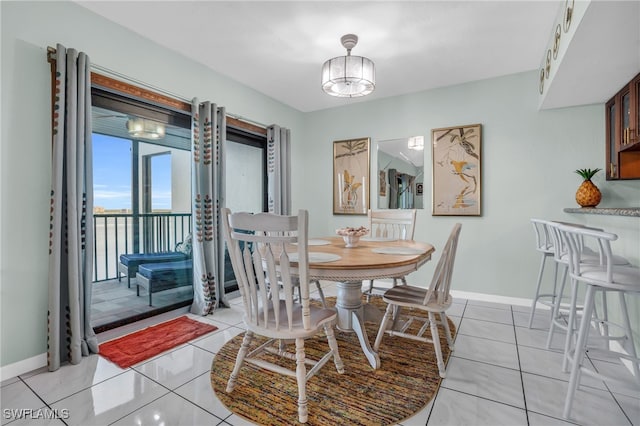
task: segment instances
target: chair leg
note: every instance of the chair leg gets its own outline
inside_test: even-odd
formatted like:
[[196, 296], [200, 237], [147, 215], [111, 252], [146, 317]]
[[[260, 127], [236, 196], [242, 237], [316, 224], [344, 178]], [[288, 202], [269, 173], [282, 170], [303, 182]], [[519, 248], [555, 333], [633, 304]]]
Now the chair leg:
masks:
[[329, 346], [333, 353], [334, 363], [339, 374], [344, 374], [344, 364], [339, 354], [338, 345], [335, 336], [334, 330], [332, 325], [325, 325], [324, 328], [327, 338]]
[[537, 279], [536, 289], [533, 301], [532, 300], [531, 312], [529, 320], [528, 328], [531, 329], [532, 327], [534, 317], [538, 299], [539, 299], [540, 290], [546, 261], [549, 256], [547, 254], [543, 254], [541, 262]]
[[323, 308], [327, 308], [327, 307], [324, 294], [320, 283], [319, 280], [315, 280], [312, 282], [314, 282], [317, 288], [317, 290], [319, 294], [321, 302]]
[[446, 336], [448, 345], [450, 351], [454, 351], [454, 345], [449, 326], [446, 314], [443, 312], [440, 313], [441, 322], [445, 331]]
[[605, 337], [604, 341], [605, 349], [609, 348], [608, 347], [609, 330], [608, 315], [608, 309], [606, 293], [604, 290], [602, 293], [602, 304], [603, 316], [601, 322], [600, 320], [601, 327], [599, 327], [600, 333]]
[[306, 392], [306, 370], [305, 361], [304, 338], [296, 338], [295, 344], [296, 348], [296, 376], [298, 387], [298, 414], [300, 423], [306, 423], [308, 419], [308, 410]]
[[369, 303], [370, 301], [370, 299], [373, 293], [374, 284], [374, 280], [370, 280], [369, 283], [369, 288], [362, 293], [366, 295], [366, 302]]
[[248, 351], [250, 343], [253, 337], [253, 332], [247, 330], [243, 339], [243, 341], [237, 355], [236, 360], [233, 371], [230, 376], [227, 384], [226, 391], [228, 393], [232, 392], [236, 384], [237, 379], [239, 371], [243, 363]]
[[439, 372], [441, 379], [446, 377], [445, 365], [443, 359], [441, 347], [438, 330], [437, 323], [434, 312], [428, 312], [431, 330], [431, 336], [436, 354], [437, 361]]
[[394, 308], [393, 304], [388, 304], [384, 315], [382, 319], [378, 333], [375, 340], [373, 351], [378, 352], [379, 346], [380, 348], [381, 341], [386, 330], [388, 322], [392, 319], [392, 315]]
[[[578, 286], [578, 281], [571, 279], [572, 292], [570, 305], [569, 312], [569, 316], [567, 326], [567, 330], [565, 338], [564, 353], [562, 368], [562, 372], [568, 372], [568, 359], [571, 348], [571, 342], [574, 337], [574, 332], [576, 321], [577, 298]], [[591, 316], [593, 307], [591, 307], [591, 312], [589, 313], [589, 317], [587, 321], [590, 322], [590, 316]], [[583, 319], [585, 314], [583, 310]]]
[[568, 269], [566, 266], [561, 279], [561, 283], [559, 291], [556, 294], [555, 302], [552, 308], [552, 313], [550, 326], [548, 334], [547, 343], [546, 348], [550, 349], [554, 332], [556, 327], [558, 326], [558, 323], [561, 319], [560, 309], [562, 302]]
[[391, 327], [392, 330], [397, 330], [398, 328], [398, 324], [400, 320], [400, 315], [402, 308], [402, 307], [398, 305], [394, 305], [393, 310], [393, 317], [392, 315], [393, 321]]
[[589, 285], [586, 294], [583, 314], [573, 359], [573, 363], [570, 376], [569, 385], [565, 401], [563, 417], [568, 420], [571, 410], [574, 396], [580, 380], [581, 367], [585, 354], [586, 347], [594, 304], [594, 287]]
[[633, 357], [632, 363], [633, 373], [636, 379], [636, 381], [640, 386], [640, 369], [638, 356], [635, 348], [635, 344], [633, 336], [633, 332], [631, 326], [624, 292], [619, 292], [620, 303], [621, 307], [621, 312], [623, 317], [625, 334], [629, 342], [628, 347], [629, 352], [631, 357]]
[[556, 300], [558, 296], [557, 287], [558, 279], [557, 281], [558, 269], [558, 262], [554, 262], [554, 266], [553, 285], [553, 289], [552, 304], [555, 304]]

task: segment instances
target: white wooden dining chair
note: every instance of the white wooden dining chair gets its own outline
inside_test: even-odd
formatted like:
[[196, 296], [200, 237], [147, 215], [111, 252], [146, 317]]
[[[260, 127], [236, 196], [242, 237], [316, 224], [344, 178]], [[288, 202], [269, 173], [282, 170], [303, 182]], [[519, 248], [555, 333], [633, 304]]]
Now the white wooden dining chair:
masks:
[[[331, 357], [339, 374], [344, 373], [344, 366], [340, 357], [334, 331], [337, 315], [336, 310], [313, 306], [309, 298], [308, 261], [308, 211], [300, 210], [297, 216], [283, 216], [266, 213], [233, 213], [224, 207], [221, 212], [224, 235], [243, 302], [245, 333], [234, 367], [227, 384], [226, 392], [233, 392], [242, 365], [245, 361], [266, 370], [296, 378], [298, 387], [298, 418], [301, 423], [306, 423], [308, 418], [306, 384]], [[307, 359], [305, 352], [305, 340], [322, 334], [326, 335], [329, 350], [318, 359]], [[295, 369], [265, 359], [264, 352], [295, 361]], [[254, 349], [249, 350], [254, 335], [264, 336], [270, 340]], [[271, 291], [269, 283], [280, 283], [282, 291]], [[294, 288], [299, 285], [300, 299], [294, 296]], [[287, 350], [287, 345], [295, 341], [295, 351]], [[287, 253], [285, 247], [295, 247], [295, 251]], [[297, 263], [297, 272], [292, 265], [293, 261]], [[313, 366], [307, 372], [307, 364]]]
[[[451, 281], [461, 224], [456, 223], [442, 251], [429, 288], [407, 285], [398, 286], [387, 290], [383, 295], [383, 299], [388, 305], [377, 335], [374, 345], [374, 351], [378, 352], [384, 334], [402, 337], [433, 344], [435, 352], [440, 376], [444, 378], [446, 374], [437, 324], [441, 324], [445, 332], [447, 342], [450, 350], [454, 350], [453, 342], [446, 314], [447, 309], [451, 306], [452, 300], [450, 293]], [[411, 316], [406, 319], [401, 319], [401, 311], [404, 307], [427, 312], [427, 318]], [[414, 334], [409, 328], [412, 323], [424, 323]], [[431, 337], [423, 335], [430, 326]], [[439, 320], [435, 317], [438, 313]]]
[[[369, 238], [378, 239], [413, 240], [415, 231], [416, 209], [400, 209], [374, 210], [368, 209], [368, 224], [370, 232]], [[375, 289], [374, 284], [374, 280], [370, 280], [368, 288], [364, 292], [368, 299]], [[392, 286], [395, 287], [400, 279], [406, 285], [406, 277], [394, 277]]]

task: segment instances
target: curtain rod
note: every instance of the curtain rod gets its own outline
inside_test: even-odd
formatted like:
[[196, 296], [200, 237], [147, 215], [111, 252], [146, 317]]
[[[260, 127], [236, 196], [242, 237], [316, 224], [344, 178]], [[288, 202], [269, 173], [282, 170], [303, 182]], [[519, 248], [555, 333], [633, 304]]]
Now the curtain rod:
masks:
[[[143, 81], [139, 80], [97, 64], [90, 62], [90, 68], [104, 74], [108, 77], [112, 77], [141, 86], [145, 88], [187, 103], [191, 104], [192, 100], [183, 96], [173, 93], [159, 87], [154, 86]], [[233, 113], [227, 112], [226, 116], [265, 128], [270, 126]], [[55, 59], [56, 48], [49, 46], [47, 48], [47, 55], [48, 61], [53, 62]]]

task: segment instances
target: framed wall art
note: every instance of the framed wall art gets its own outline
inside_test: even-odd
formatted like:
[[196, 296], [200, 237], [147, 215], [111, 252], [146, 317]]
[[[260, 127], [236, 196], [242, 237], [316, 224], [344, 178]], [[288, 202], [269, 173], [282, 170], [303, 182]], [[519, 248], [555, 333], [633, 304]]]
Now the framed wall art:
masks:
[[370, 180], [370, 138], [353, 139], [334, 141], [333, 150], [333, 214], [366, 215], [370, 204], [369, 196]]
[[463, 126], [432, 129], [432, 215], [471, 216], [481, 216], [481, 123]]

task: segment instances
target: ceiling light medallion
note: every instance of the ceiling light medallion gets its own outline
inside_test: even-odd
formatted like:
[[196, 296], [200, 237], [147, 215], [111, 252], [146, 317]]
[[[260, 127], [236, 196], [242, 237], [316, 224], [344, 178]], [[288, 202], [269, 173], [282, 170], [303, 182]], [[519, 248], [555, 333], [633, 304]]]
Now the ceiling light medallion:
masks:
[[375, 88], [375, 70], [374, 63], [369, 59], [365, 57], [351, 55], [351, 51], [358, 41], [358, 37], [353, 34], [348, 34], [341, 37], [341, 43], [347, 50], [347, 55], [336, 57], [326, 61], [323, 65], [322, 70], [322, 88], [328, 95], [339, 97], [358, 97], [370, 94]]
[[128, 119], [126, 125], [130, 136], [136, 138], [156, 140], [161, 139], [165, 136], [165, 127], [163, 123], [137, 117]]

